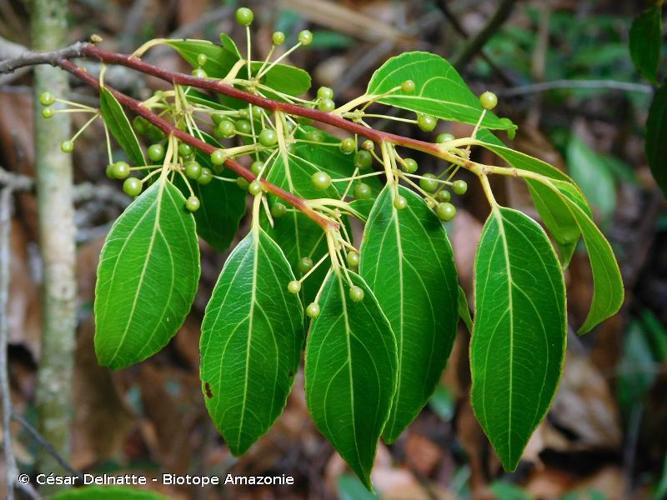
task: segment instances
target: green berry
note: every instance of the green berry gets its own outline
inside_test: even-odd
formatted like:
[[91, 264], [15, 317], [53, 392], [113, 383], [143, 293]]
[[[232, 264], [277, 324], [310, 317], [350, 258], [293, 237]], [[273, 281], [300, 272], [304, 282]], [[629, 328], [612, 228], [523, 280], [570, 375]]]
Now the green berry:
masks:
[[435, 175], [431, 173], [424, 174], [424, 178], [420, 179], [420, 187], [425, 191], [429, 193], [435, 192], [439, 186], [439, 184], [436, 179], [437, 179]]
[[349, 154], [353, 153], [356, 149], [356, 143], [354, 139], [350, 137], [343, 139], [340, 144], [340, 148], [341, 152], [345, 154]]
[[289, 282], [287, 288], [289, 293], [296, 294], [300, 293], [301, 287], [301, 282], [296, 280], [294, 280]]
[[54, 116], [54, 112], [52, 108], [44, 108], [41, 110], [41, 114], [44, 119], [48, 119], [53, 117]]
[[118, 180], [122, 180], [128, 178], [130, 174], [130, 167], [128, 163], [123, 161], [119, 161], [114, 163], [110, 166], [110, 177]]
[[371, 153], [365, 150], [360, 150], [355, 154], [354, 161], [354, 166], [360, 170], [367, 170], [372, 166], [373, 160]]
[[262, 129], [258, 137], [260, 144], [266, 147], [271, 147], [276, 144], [278, 139], [277, 134], [275, 130], [266, 128]]
[[197, 64], [200, 66], [204, 66], [206, 63], [208, 58], [206, 54], [202, 53], [199, 53], [197, 56]]
[[215, 113], [211, 114], [211, 118], [213, 122], [216, 126], [224, 119], [226, 118], [226, 115], [220, 112], [213, 112]]
[[313, 266], [313, 260], [309, 257], [302, 257], [299, 261], [297, 265], [297, 269], [300, 273], [304, 274], [311, 270]]
[[361, 145], [361, 149], [371, 152], [373, 151], [375, 147], [375, 143], [372, 141], [367, 139], [366, 141], [365, 139]]
[[452, 186], [452, 189], [456, 195], [464, 195], [467, 191], [468, 187], [466, 181], [462, 180], [455, 180]]
[[61, 142], [61, 149], [63, 153], [72, 153], [74, 149], [74, 145], [73, 141], [69, 140], [68, 140]]
[[192, 160], [187, 162], [184, 166], [185, 174], [189, 178], [195, 180], [199, 179], [202, 174], [202, 167], [196, 160]]
[[232, 138], [235, 134], [235, 126], [233, 121], [227, 120], [223, 120], [216, 126], [215, 132], [218, 137], [227, 138]]
[[249, 186], [249, 183], [245, 178], [241, 177], [237, 177], [236, 182], [239, 188], [243, 190], [248, 190]]
[[254, 19], [254, 13], [250, 8], [242, 7], [237, 9], [235, 14], [236, 20], [239, 24], [243, 26], [247, 26], [251, 25]]
[[238, 111], [238, 116], [243, 119], [249, 119], [250, 115], [247, 107]]
[[436, 143], [445, 143], [453, 140], [456, 138], [450, 133], [441, 133], [436, 136]]
[[258, 106], [253, 106], [252, 109], [252, 113], [251, 113], [254, 120], [259, 120], [261, 119], [264, 112], [262, 108]]
[[481, 104], [483, 108], [487, 110], [491, 110], [495, 108], [498, 102], [497, 96], [493, 92], [487, 91], [480, 95], [479, 99]]
[[456, 213], [456, 207], [452, 204], [448, 202], [444, 202], [438, 204], [436, 208], [436, 213], [438, 217], [443, 221], [450, 221], [455, 217]]
[[314, 319], [318, 317], [320, 313], [320, 306], [316, 303], [313, 302], [308, 305], [306, 309], [306, 314], [309, 318]]
[[245, 134], [250, 134], [252, 130], [251, 125], [249, 121], [245, 119], [238, 119], [234, 124], [235, 129], [238, 133]]
[[283, 217], [286, 213], [287, 212], [287, 208], [284, 204], [279, 202], [276, 202], [272, 205], [271, 210], [271, 215], [275, 218], [279, 218]]
[[411, 93], [415, 91], [416, 86], [414, 81], [410, 80], [405, 80], [401, 85], [401, 90], [406, 93]]
[[358, 286], [354, 285], [354, 286], [350, 287], [349, 294], [350, 299], [354, 302], [361, 302], [364, 298], [364, 290]]
[[437, 119], [431, 115], [423, 114], [419, 114], [417, 118], [417, 124], [420, 129], [424, 132], [430, 132], [434, 130], [437, 125]]
[[311, 31], [307, 30], [302, 30], [298, 35], [298, 40], [302, 45], [306, 46], [311, 44], [313, 39], [313, 35]]
[[203, 78], [207, 78], [207, 74], [203, 68], [199, 67], [192, 70], [192, 76], [203, 79]]
[[407, 207], [407, 201], [403, 196], [399, 195], [394, 198], [394, 199], [393, 203], [395, 208], [399, 210], [401, 210]]
[[185, 143], [180, 143], [178, 147], [178, 152], [180, 157], [184, 158], [188, 158], [193, 154], [193, 150], [191, 146], [189, 144]]
[[323, 86], [318, 89], [317, 93], [317, 97], [320, 99], [333, 99], [334, 97], [334, 92], [331, 88]]
[[278, 46], [282, 45], [285, 41], [285, 35], [283, 32], [277, 31], [272, 34], [272, 41], [273, 45]]
[[346, 259], [347, 263], [350, 268], [354, 268], [358, 267], [360, 258], [358, 253], [354, 251], [349, 251], [347, 254]]
[[195, 196], [191, 196], [186, 200], [185, 207], [189, 212], [196, 212], [200, 207], [200, 200]]
[[331, 99], [320, 99], [317, 106], [320, 111], [325, 112], [330, 112], [334, 110], [336, 106], [335, 107], [335, 102]]
[[255, 196], [261, 193], [262, 191], [262, 187], [260, 182], [256, 180], [254, 180], [249, 184], [248, 188], [248, 192], [252, 195]]
[[137, 196], [141, 193], [142, 189], [142, 184], [141, 180], [135, 177], [128, 177], [123, 183], [122, 190], [129, 196], [133, 197]]
[[55, 102], [55, 98], [50, 92], [46, 91], [41, 93], [39, 97], [39, 101], [41, 105], [46, 107], [50, 106]]
[[438, 191], [436, 195], [436, 199], [441, 202], [447, 202], [451, 200], [451, 193], [447, 190], [443, 189], [439, 191]]
[[205, 167], [201, 169], [201, 173], [200, 175], [197, 179], [198, 184], [203, 185], [208, 185], [213, 179], [213, 175], [211, 170]]
[[214, 151], [213, 151], [210, 156], [211, 161], [214, 166], [219, 166], [223, 165], [226, 160], [226, 156], [224, 150], [222, 149], [218, 149]]
[[157, 143], [149, 146], [147, 153], [148, 156], [151, 161], [156, 163], [162, 161], [165, 155], [165, 150], [163, 144]]
[[418, 169], [418, 165], [416, 161], [414, 159], [410, 158], [405, 158], [403, 161], [402, 166], [404, 171], [408, 173], [415, 173]]
[[311, 176], [311, 180], [314, 187], [319, 190], [325, 190], [330, 186], [332, 181], [330, 175], [322, 171], [318, 171]]
[[372, 195], [371, 189], [369, 185], [362, 182], [359, 183], [354, 186], [354, 197], [361, 200], [370, 199]]
[[257, 160], [252, 163], [250, 168], [252, 172], [256, 175], [259, 175], [262, 171], [264, 169], [265, 163], [259, 160]]

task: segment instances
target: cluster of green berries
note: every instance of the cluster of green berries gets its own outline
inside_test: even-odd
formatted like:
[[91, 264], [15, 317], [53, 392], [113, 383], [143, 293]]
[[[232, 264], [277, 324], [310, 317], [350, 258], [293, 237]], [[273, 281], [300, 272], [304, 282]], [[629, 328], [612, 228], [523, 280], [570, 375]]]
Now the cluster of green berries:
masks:
[[43, 108], [41, 112], [43, 118], [48, 119], [50, 118], [55, 114], [51, 106], [55, 103], [55, 97], [50, 92], [46, 91], [41, 93], [39, 97], [39, 101]]
[[[236, 9], [235, 17], [238, 24], [245, 27], [249, 27], [254, 21], [254, 13], [250, 8], [244, 7]], [[306, 46], [312, 44], [313, 34], [308, 30], [302, 30], [297, 37], [300, 44]], [[272, 34], [272, 43], [277, 46], [282, 45], [285, 41], [285, 34], [279, 31]]]
[[320, 111], [325, 112], [330, 112], [334, 110], [336, 106], [334, 100], [334, 92], [331, 88], [323, 86], [318, 89], [317, 94], [317, 106]]

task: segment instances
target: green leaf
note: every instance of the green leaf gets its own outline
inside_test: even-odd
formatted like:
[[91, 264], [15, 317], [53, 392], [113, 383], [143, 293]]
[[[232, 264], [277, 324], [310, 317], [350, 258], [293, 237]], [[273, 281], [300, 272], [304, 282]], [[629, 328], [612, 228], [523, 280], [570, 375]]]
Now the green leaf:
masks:
[[[299, 96], [304, 94], [311, 88], [311, 78], [308, 72], [300, 68], [293, 66], [279, 63], [275, 65], [262, 77], [261, 82], [269, 87], [280, 92], [293, 96]], [[251, 65], [252, 76], [256, 76], [264, 64], [264, 61], [254, 61]], [[269, 93], [266, 97], [273, 97]]]
[[393, 206], [394, 192], [393, 186], [387, 186], [378, 197], [365, 228], [360, 255], [360, 274], [367, 282], [388, 319], [396, 337], [398, 354], [397, 389], [389, 419], [383, 432], [384, 439], [390, 443], [394, 442], [405, 428], [413, 421], [428, 401], [436, 386], [447, 361], [456, 334], [458, 287], [452, 249], [442, 224], [420, 196], [405, 187], [399, 187], [399, 192], [408, 202], [406, 209], [398, 210]]
[[152, 491], [126, 487], [109, 487], [89, 486], [91, 487], [73, 488], [59, 491], [50, 498], [53, 500], [87, 500], [91, 499], [108, 500], [166, 500], [167, 497]]
[[667, 137], [667, 85], [662, 85], [656, 92], [650, 107], [646, 128], [646, 140], [645, 147], [647, 159], [653, 176], [665, 196], [667, 196], [667, 142], [664, 137]]
[[256, 226], [239, 244], [230, 255], [220, 275], [204, 315], [200, 345], [201, 357], [200, 375], [208, 413], [234, 455], [241, 455], [262, 435], [266, 432], [284, 409], [298, 366], [304, 338], [303, 311], [299, 298], [287, 291], [287, 285], [294, 276], [280, 248], [264, 231]]
[[[407, 80], [412, 80], [416, 85], [415, 91], [410, 93], [400, 90], [392, 92], [389, 96], [380, 98], [377, 102], [421, 113], [425, 113], [443, 119], [476, 125], [483, 111], [478, 98], [474, 95], [453, 66], [448, 61], [437, 55], [426, 52], [407, 52], [391, 58], [375, 71], [368, 85], [367, 94], [378, 96], [390, 92]], [[517, 127], [509, 119], [501, 119], [491, 112], [487, 112], [481, 125], [490, 129], [513, 130]]]
[[197, 61], [198, 54], [203, 54], [207, 56], [206, 63], [202, 66], [208, 77], [215, 78], [224, 78], [239, 59], [240, 57], [237, 49], [233, 42], [222, 45], [218, 45], [206, 40], [183, 39], [185, 40], [167, 40], [166, 44], [175, 49], [193, 68], [200, 67]]
[[470, 351], [472, 385], [471, 394], [472, 404], [478, 419], [506, 470], [514, 470], [532, 433], [546, 413], [556, 391], [564, 358], [567, 327], [563, 276], [555, 253], [545, 233], [537, 223], [522, 213], [509, 208], [497, 207], [492, 212], [484, 226], [475, 263], [475, 316]]
[[653, 83], [657, 83], [657, 75], [660, 57], [662, 34], [662, 9], [660, 5], [656, 4], [643, 12], [633, 20], [630, 30], [629, 37], [629, 48], [631, 57], [635, 66], [642, 75], [646, 79]]
[[462, 287], [458, 285], [458, 297], [457, 302], [458, 316], [464, 323], [469, 332], [472, 332], [473, 321], [471, 315], [466, 294]]
[[142, 149], [133, 128], [130, 123], [122, 107], [110, 91], [104, 88], [100, 88], [100, 109], [104, 122], [108, 129], [130, 160], [135, 165], [145, 165], [146, 163]]
[[569, 170], [572, 177], [585, 194], [599, 214], [601, 220], [606, 221], [613, 215], [616, 205], [616, 190], [614, 180], [605, 160], [577, 137], [572, 137], [568, 144], [566, 157]]
[[369, 287], [361, 277], [352, 272], [348, 272], [353, 283], [364, 290], [365, 296], [361, 302], [352, 302], [348, 297], [348, 287], [342, 275], [332, 271], [324, 282], [319, 301], [321, 309], [320, 315], [312, 322], [306, 346], [305, 365], [305, 385], [307, 404], [312, 417], [319, 429], [360, 478], [367, 488], [371, 489], [370, 474], [378, 440], [387, 421], [396, 384], [396, 343], [390, 325]]
[[162, 349], [176, 333], [185, 320], [194, 299], [200, 274], [199, 254], [194, 219], [184, 208], [185, 200], [178, 189], [162, 177], [130, 204], [112, 226], [101, 253], [97, 274], [94, 311], [96, 325], [95, 348], [99, 364], [117, 369], [142, 361]]

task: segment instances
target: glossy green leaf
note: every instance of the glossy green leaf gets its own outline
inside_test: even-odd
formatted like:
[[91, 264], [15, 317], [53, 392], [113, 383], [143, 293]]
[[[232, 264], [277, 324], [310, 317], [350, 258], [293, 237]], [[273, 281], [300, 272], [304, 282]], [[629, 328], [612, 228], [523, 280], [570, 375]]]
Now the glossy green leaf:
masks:
[[[293, 96], [299, 96], [304, 94], [311, 88], [311, 78], [308, 72], [300, 68], [293, 66], [279, 63], [275, 65], [262, 77], [261, 82], [269, 87], [283, 93]], [[253, 76], [257, 75], [259, 71], [264, 65], [264, 61], [254, 61], [251, 66]]]
[[472, 332], [473, 321], [471, 316], [470, 309], [467, 298], [465, 292], [461, 286], [458, 286], [458, 293], [457, 304], [458, 316], [460, 320], [462, 320], [469, 332]]
[[166, 500], [167, 497], [152, 491], [126, 487], [111, 487], [89, 486], [88, 487], [76, 488], [61, 490], [50, 497], [53, 500], [88, 500], [93, 499], [98, 500]]
[[656, 83], [660, 57], [662, 34], [662, 10], [661, 6], [656, 4], [643, 12], [634, 19], [630, 29], [629, 38], [629, 47], [631, 57], [635, 66], [642, 75], [652, 83]]
[[289, 265], [277, 244], [261, 228], [255, 227], [239, 244], [230, 255], [218, 279], [202, 323], [200, 376], [208, 413], [234, 455], [242, 454], [262, 435], [266, 432], [284, 409], [298, 366], [304, 337], [303, 310], [298, 297], [287, 292], [287, 285], [294, 277]]
[[470, 351], [472, 384], [471, 395], [473, 408], [478, 419], [506, 470], [514, 470], [532, 433], [547, 412], [557, 387], [564, 358], [567, 331], [564, 280], [556, 255], [545, 233], [537, 223], [522, 213], [512, 209], [499, 207], [493, 210], [484, 226], [475, 263], [475, 316]]
[[348, 272], [353, 282], [364, 290], [365, 296], [362, 302], [352, 302], [348, 296], [349, 288], [343, 276], [331, 271], [323, 286], [319, 300], [321, 311], [319, 316], [312, 322], [306, 346], [305, 371], [305, 386], [307, 403], [311, 416], [319, 429], [370, 490], [370, 474], [378, 440], [388, 418], [396, 384], [396, 343], [390, 325], [368, 285], [356, 273]]
[[667, 137], [667, 85], [662, 85], [656, 92], [650, 107], [646, 128], [646, 139], [645, 147], [647, 159], [653, 176], [665, 196], [667, 196], [667, 140], [664, 139]]
[[[367, 93], [373, 95], [382, 95], [391, 91], [391, 95], [380, 98], [377, 102], [421, 113], [426, 113], [441, 119], [473, 124], [477, 123], [483, 111], [478, 98], [472, 92], [453, 66], [449, 62], [438, 55], [426, 52], [407, 52], [391, 58], [375, 71], [368, 85]], [[491, 112], [487, 112], [482, 124], [489, 129], [515, 130], [516, 126], [508, 119], [501, 119]], [[415, 92], [393, 91], [407, 80], [412, 80], [416, 85]]]
[[383, 432], [384, 440], [393, 443], [427, 403], [439, 380], [446, 363], [456, 334], [458, 289], [457, 278], [452, 249], [442, 223], [428, 207], [422, 198], [407, 188], [399, 187], [399, 192], [408, 202], [406, 209], [398, 210], [393, 205], [394, 191], [392, 186], [388, 186], [380, 194], [367, 222], [361, 247], [359, 272], [373, 291], [382, 309], [389, 320], [396, 337], [398, 353], [397, 391], [393, 402], [390, 417]]
[[572, 177], [585, 194], [604, 222], [613, 215], [616, 205], [616, 190], [614, 180], [605, 160], [577, 137], [572, 137], [568, 144], [566, 156], [569, 170]]
[[111, 134], [118, 143], [125, 153], [130, 161], [135, 165], [145, 165], [146, 163], [143, 152], [136, 135], [122, 107], [113, 95], [106, 88], [100, 88], [100, 110], [105, 124]]
[[167, 40], [166, 44], [173, 48], [193, 67], [200, 67], [197, 61], [198, 54], [203, 54], [207, 56], [206, 63], [202, 66], [208, 77], [215, 78], [224, 78], [229, 72], [239, 58], [238, 50], [235, 45], [220, 45], [204, 40], [185, 39], [183, 40]]
[[122, 368], [141, 361], [161, 350], [175, 334], [183, 323], [194, 300], [200, 273], [199, 254], [194, 219], [184, 208], [185, 200], [179, 190], [162, 177], [136, 199], [115, 222], [108, 235], [101, 254], [97, 274], [94, 311], [96, 325], [95, 348], [99, 363], [115, 369]]

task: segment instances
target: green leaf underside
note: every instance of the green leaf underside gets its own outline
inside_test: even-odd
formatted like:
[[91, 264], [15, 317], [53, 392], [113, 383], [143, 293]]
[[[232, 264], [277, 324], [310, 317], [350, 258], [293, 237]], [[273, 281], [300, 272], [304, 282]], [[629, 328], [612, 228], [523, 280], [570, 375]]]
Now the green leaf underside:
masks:
[[660, 57], [662, 33], [662, 10], [660, 6], [656, 5], [641, 13], [632, 23], [629, 35], [629, 44], [630, 54], [634, 64], [641, 74], [648, 80], [654, 84], [657, 80], [657, 73]]
[[[197, 61], [198, 54], [202, 53], [207, 56], [207, 61], [202, 67], [209, 78], [224, 78], [229, 72], [237, 61], [241, 59], [241, 55], [233, 41], [227, 36], [223, 34], [222, 44], [218, 45], [205, 40], [169, 40], [167, 44], [176, 50], [193, 68], [200, 67]], [[301, 95], [308, 91], [311, 85], [311, 78], [308, 72], [294, 66], [278, 63], [262, 77], [262, 83], [278, 91], [294, 96]], [[251, 66], [251, 72], [254, 77], [264, 65], [264, 61], [252, 61]], [[247, 78], [247, 70], [244, 66], [238, 74], [240, 78]]]
[[452, 250], [443, 225], [417, 194], [401, 186], [399, 190], [408, 202], [406, 209], [398, 210], [393, 205], [393, 187], [387, 186], [378, 197], [365, 229], [361, 252], [360, 273], [374, 293], [396, 336], [398, 355], [397, 388], [388, 422], [383, 432], [384, 439], [390, 443], [396, 440], [407, 425], [411, 423], [428, 401], [438, 382], [447, 360], [455, 337], [457, 321], [457, 277]]
[[113, 368], [122, 368], [143, 360], [159, 351], [167, 344], [183, 323], [194, 299], [200, 274], [199, 255], [194, 219], [184, 208], [185, 200], [177, 188], [161, 178], [137, 198], [116, 221], [110, 231], [101, 254], [98, 268], [94, 308], [96, 325], [95, 348], [100, 364]]
[[91, 499], [108, 500], [166, 500], [167, 497], [152, 491], [144, 490], [136, 488], [120, 487], [109, 487], [89, 486], [91, 487], [75, 488], [60, 490], [51, 497], [52, 500], [87, 500]]
[[216, 427], [223, 436], [232, 453], [240, 456], [262, 435], [266, 432], [284, 409], [298, 366], [304, 338], [303, 309], [297, 296], [287, 292], [287, 285], [294, 277], [289, 265], [277, 244], [261, 228], [254, 228], [239, 244], [230, 255], [220, 275], [205, 313], [200, 344], [201, 358], [200, 376], [207, 409]]
[[312, 322], [306, 346], [305, 365], [305, 384], [307, 405], [314, 421], [319, 429], [368, 488], [371, 489], [370, 474], [378, 441], [388, 417], [396, 383], [396, 343], [389, 323], [364, 279], [349, 271], [353, 283], [364, 290], [366, 297], [359, 303], [352, 302], [348, 296], [349, 289], [343, 277], [331, 271], [324, 283], [319, 302], [321, 309], [320, 315]]
[[485, 223], [475, 262], [475, 297], [476, 311], [470, 350], [472, 383], [471, 400], [477, 417], [506, 470], [514, 470], [532, 433], [544, 416], [556, 391], [564, 358], [566, 333], [565, 287], [557, 258], [545, 233], [539, 225], [521, 212], [507, 208], [495, 208]]
[[146, 163], [142, 149], [133, 129], [123, 109], [111, 92], [104, 88], [100, 88], [100, 110], [105, 124], [111, 134], [118, 143], [125, 153], [130, 161], [135, 165], [145, 165]]
[[663, 193], [667, 198], [667, 142], [664, 137], [667, 137], [667, 85], [663, 84], [656, 92], [650, 107], [646, 128], [646, 138], [645, 147], [647, 158], [652, 174]]
[[[472, 92], [452, 65], [440, 56], [426, 52], [407, 52], [387, 60], [380, 68], [375, 71], [368, 85], [367, 93], [373, 95], [382, 95], [401, 85], [405, 80], [412, 80], [416, 85], [415, 92], [407, 93], [399, 90], [388, 96], [380, 98], [377, 102], [421, 113], [426, 113], [445, 120], [457, 121], [473, 125], [477, 123], [483, 111], [478, 98]], [[509, 120], [499, 118], [491, 112], [487, 112], [482, 123], [484, 127], [494, 129], [513, 130], [517, 127]]]

